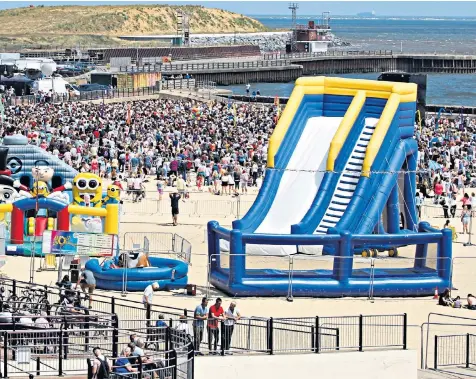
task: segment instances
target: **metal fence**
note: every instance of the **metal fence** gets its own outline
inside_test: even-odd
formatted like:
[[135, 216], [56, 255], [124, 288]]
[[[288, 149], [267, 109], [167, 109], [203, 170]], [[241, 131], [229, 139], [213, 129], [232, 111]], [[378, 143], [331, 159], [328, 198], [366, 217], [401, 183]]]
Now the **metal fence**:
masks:
[[[244, 200], [241, 196], [232, 199], [228, 198], [208, 199], [188, 199], [179, 203], [179, 216], [204, 217], [210, 217], [215, 216], [227, 218], [227, 217], [238, 218], [242, 217], [251, 207], [254, 201], [250, 200]], [[121, 209], [122, 214], [135, 215], [133, 214], [150, 215], [170, 215], [171, 210], [170, 203], [167, 199], [157, 200], [157, 193], [147, 193], [146, 198], [136, 202], [131, 202], [126, 199], [123, 203]]]
[[[80, 92], [79, 96], [66, 93], [64, 94], [56, 94], [48, 101], [55, 103], [68, 102], [87, 101], [126, 98], [132, 97], [156, 95], [160, 93], [158, 86], [151, 87], [129, 88], [114, 89], [97, 91]], [[5, 97], [5, 106], [28, 105], [39, 103], [46, 102], [45, 98], [42, 98], [38, 95], [28, 95], [24, 96], [11, 96]]]
[[197, 85], [195, 79], [171, 79], [169, 80], [163, 80], [162, 83], [162, 89], [170, 90], [181, 89], [191, 89], [195, 90], [195, 88]]
[[141, 249], [145, 252], [147, 252], [152, 256], [165, 254], [181, 260], [191, 265], [192, 246], [189, 241], [175, 233], [151, 232], [126, 232], [123, 236], [122, 250], [137, 250]]
[[[28, 329], [3, 331], [2, 377], [29, 374], [57, 376], [91, 373], [91, 358], [94, 347], [99, 347], [105, 356], [110, 357], [114, 368], [118, 367], [115, 363], [116, 359], [121, 357], [121, 352], [131, 340], [132, 334], [146, 342], [144, 349], [147, 355], [147, 361], [138, 360], [134, 365], [137, 369], [135, 378], [150, 377], [145, 373], [156, 374], [160, 377], [167, 371], [172, 378], [193, 378], [193, 345], [190, 337], [180, 331], [166, 327], [156, 328], [147, 325], [147, 320], [142, 320], [142, 326], [133, 330], [119, 328], [117, 324], [109, 328], [93, 329], [86, 321], [81, 329], [69, 329], [65, 326], [58, 329], [29, 327]], [[158, 340], [163, 336], [163, 341]]]
[[357, 50], [329, 50], [325, 52], [305, 52], [288, 54], [282, 53], [267, 53], [262, 55], [262, 59], [267, 60], [274, 60], [278, 59], [291, 60], [303, 58], [333, 57], [336, 56], [393, 56], [393, 50], [375, 50], [371, 51]]
[[178, 64], [174, 63], [165, 63], [155, 66], [151, 65], [137, 66], [123, 66], [119, 67], [119, 72], [161, 72], [166, 74], [169, 73], [186, 73], [201, 72], [209, 70], [246, 69], [274, 67], [283, 67], [292, 65], [291, 61], [284, 59], [276, 59], [274, 60], [265, 60], [243, 61], [216, 62], [194, 63], [182, 63]]
[[463, 335], [452, 335], [434, 336], [434, 369], [436, 369], [447, 366], [463, 366], [468, 369], [472, 365], [476, 365], [476, 335], [467, 333]]
[[[158, 318], [158, 314], [162, 314], [167, 318], [177, 319], [183, 315], [187, 315], [187, 310], [182, 308], [153, 304], [145, 308], [142, 302], [110, 296], [103, 294], [95, 293], [92, 308], [89, 312], [93, 317], [96, 313], [103, 314], [117, 314], [120, 319], [125, 319], [129, 320], [138, 319], [150, 319], [150, 315], [154, 315]], [[21, 298], [22, 291], [36, 285], [26, 282], [9, 279], [2, 279], [0, 283], [0, 293], [9, 293], [9, 297]], [[62, 297], [61, 291], [58, 287], [48, 286], [40, 286], [45, 292], [46, 299], [49, 307], [54, 307], [59, 304]]]
[[[361, 351], [373, 349], [396, 348], [407, 349], [407, 317], [405, 313], [397, 315], [372, 315], [298, 318], [280, 318], [244, 317], [232, 323], [225, 321], [214, 321], [206, 320], [202, 323], [198, 323], [192, 318], [173, 319], [165, 320], [166, 325], [172, 330], [181, 330], [192, 338], [197, 352], [225, 355], [229, 353], [257, 353], [270, 354], [306, 352], [311, 353], [319, 353], [327, 351], [339, 351], [346, 350]], [[127, 321], [132, 333], [136, 325], [140, 328], [142, 321]], [[161, 341], [166, 337], [163, 333]]]

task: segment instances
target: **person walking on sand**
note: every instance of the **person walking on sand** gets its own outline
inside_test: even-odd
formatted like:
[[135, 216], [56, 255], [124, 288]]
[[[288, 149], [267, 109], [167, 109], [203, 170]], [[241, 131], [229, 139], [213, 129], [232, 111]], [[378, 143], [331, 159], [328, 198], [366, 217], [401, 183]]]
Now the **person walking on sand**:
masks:
[[469, 234], [470, 213], [471, 211], [469, 210], [467, 205], [464, 205], [463, 210], [461, 214], [461, 219], [463, 226], [463, 230], [462, 234], [466, 234], [465, 233]]
[[178, 222], [179, 206], [179, 201], [181, 197], [181, 195], [177, 192], [169, 194], [169, 196], [171, 200], [171, 206], [173, 222], [173, 226], [177, 226]]
[[158, 282], [154, 282], [146, 287], [143, 293], [143, 297], [142, 302], [145, 308], [147, 308], [147, 306], [152, 304], [154, 292], [160, 289], [160, 287]]
[[157, 183], [157, 189], [159, 196], [159, 201], [162, 200], [164, 189], [165, 182], [164, 181], [161, 175], [160, 175], [158, 180]]

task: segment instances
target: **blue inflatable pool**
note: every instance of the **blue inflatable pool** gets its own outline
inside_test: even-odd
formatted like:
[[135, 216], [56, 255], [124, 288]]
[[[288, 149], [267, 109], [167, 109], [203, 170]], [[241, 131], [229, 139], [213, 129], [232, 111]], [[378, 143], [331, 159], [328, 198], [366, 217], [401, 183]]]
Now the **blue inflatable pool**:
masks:
[[[152, 266], [148, 268], [128, 268], [126, 287], [127, 291], [142, 291], [149, 285], [154, 282], [158, 282], [161, 290], [184, 289], [188, 281], [188, 265], [182, 261], [166, 258], [150, 257], [149, 260]], [[111, 268], [112, 263], [117, 263], [117, 258], [110, 260], [106, 260], [101, 266], [98, 259], [92, 259], [87, 262], [85, 267], [93, 273], [96, 280], [96, 286], [100, 289], [120, 291], [123, 289], [124, 268]]]

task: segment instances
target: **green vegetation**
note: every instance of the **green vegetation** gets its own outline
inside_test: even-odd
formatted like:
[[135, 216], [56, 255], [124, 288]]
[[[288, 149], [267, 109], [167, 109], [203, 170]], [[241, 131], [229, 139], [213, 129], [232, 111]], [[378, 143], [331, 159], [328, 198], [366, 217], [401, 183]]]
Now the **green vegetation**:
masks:
[[152, 5], [90, 6], [42, 6], [12, 9], [0, 11], [0, 47], [15, 44], [26, 46], [39, 46], [46, 45], [57, 46], [61, 43], [79, 43], [84, 44], [97, 43], [103, 46], [111, 44], [129, 44], [118, 39], [117, 36], [124, 35], [157, 34], [175, 34], [178, 11], [182, 10], [189, 15], [190, 28], [192, 33], [221, 33], [266, 31], [267, 29], [259, 22], [249, 17], [218, 9], [212, 9], [201, 6], [171, 6], [150, 4]]

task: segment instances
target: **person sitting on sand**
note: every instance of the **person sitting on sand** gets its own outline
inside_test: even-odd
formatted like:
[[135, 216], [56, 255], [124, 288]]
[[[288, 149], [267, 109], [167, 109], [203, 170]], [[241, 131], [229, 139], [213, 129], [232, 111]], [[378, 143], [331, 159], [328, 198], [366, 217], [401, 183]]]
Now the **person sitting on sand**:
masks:
[[453, 307], [456, 308], [462, 308], [462, 304], [461, 301], [460, 296], [457, 296], [454, 300], [454, 302]]
[[453, 306], [453, 301], [450, 296], [450, 292], [448, 288], [446, 288], [444, 292], [440, 295], [438, 304], [444, 306]]
[[468, 294], [467, 299], [468, 309], [475, 310], [476, 310], [476, 297], [474, 295], [470, 294]]

